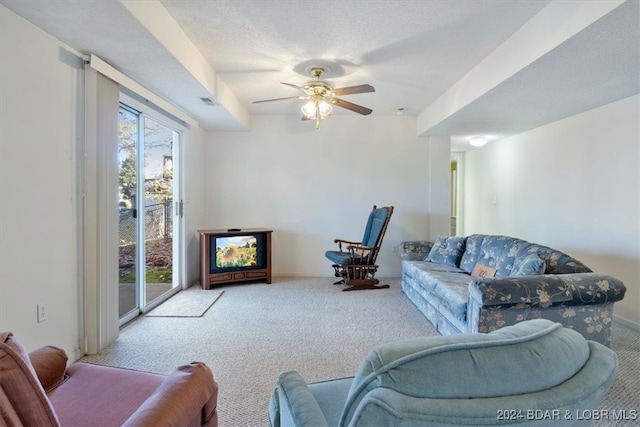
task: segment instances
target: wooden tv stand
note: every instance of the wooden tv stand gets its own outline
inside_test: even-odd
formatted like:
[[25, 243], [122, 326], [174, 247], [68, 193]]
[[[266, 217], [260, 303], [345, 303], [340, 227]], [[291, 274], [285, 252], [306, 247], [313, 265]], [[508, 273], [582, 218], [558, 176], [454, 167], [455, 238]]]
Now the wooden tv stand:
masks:
[[[200, 278], [203, 289], [207, 290], [216, 285], [236, 282], [264, 280], [267, 284], [271, 284], [271, 236], [272, 230], [260, 228], [243, 229], [230, 231], [226, 229], [198, 230], [200, 243]], [[258, 269], [230, 271], [215, 273], [211, 273], [211, 246], [210, 241], [212, 236], [222, 236], [258, 235], [259, 234], [263, 235], [265, 244], [266, 267]]]

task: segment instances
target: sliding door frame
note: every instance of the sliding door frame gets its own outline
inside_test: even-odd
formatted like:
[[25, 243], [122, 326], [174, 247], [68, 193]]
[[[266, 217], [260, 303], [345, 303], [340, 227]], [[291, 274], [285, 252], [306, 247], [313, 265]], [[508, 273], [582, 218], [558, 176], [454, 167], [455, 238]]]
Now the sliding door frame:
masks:
[[[118, 162], [117, 153], [119, 100], [123, 93], [150, 110], [159, 114], [162, 122], [170, 121], [170, 127], [179, 131], [180, 138], [178, 162], [182, 162], [185, 132], [190, 126], [197, 127], [199, 123], [163, 99], [120, 72], [94, 54], [83, 57], [84, 69], [82, 128], [80, 133], [85, 138], [77, 144], [82, 154], [78, 156], [79, 184], [78, 193], [82, 200], [79, 209], [79, 239], [82, 245], [79, 292], [81, 297], [79, 301], [81, 341], [79, 345], [82, 354], [95, 354], [117, 340], [119, 334], [118, 261]], [[186, 277], [184, 258], [184, 217], [178, 221], [180, 249], [174, 261], [180, 263], [179, 283], [184, 289]], [[184, 194], [183, 182], [178, 182], [180, 194]]]
[[174, 173], [172, 183], [173, 196], [172, 215], [171, 213], [173, 235], [172, 256], [172, 287], [159, 298], [150, 301], [146, 301], [147, 294], [145, 290], [146, 282], [145, 278], [146, 268], [144, 260], [146, 247], [144, 238], [145, 228], [144, 220], [145, 208], [145, 197], [137, 197], [135, 207], [138, 212], [136, 246], [136, 285], [137, 307], [119, 319], [120, 327], [140, 315], [148, 312], [176, 293], [182, 288], [184, 273], [184, 233], [184, 220], [180, 207], [183, 192], [181, 176], [183, 136], [186, 130], [184, 126], [125, 93], [120, 93], [120, 107], [136, 113], [138, 117], [136, 149], [137, 153], [137, 186], [139, 190], [144, 188], [145, 174], [144, 150], [145, 140], [145, 120], [149, 119], [162, 125], [173, 131], [172, 156]]

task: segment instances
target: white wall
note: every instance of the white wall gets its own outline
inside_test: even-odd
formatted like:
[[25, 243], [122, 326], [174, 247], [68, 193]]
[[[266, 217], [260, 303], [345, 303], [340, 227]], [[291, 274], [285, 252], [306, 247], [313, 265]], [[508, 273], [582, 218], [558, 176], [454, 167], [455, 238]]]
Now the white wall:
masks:
[[[80, 297], [80, 256], [78, 206], [77, 188], [80, 184], [77, 157], [82, 131], [79, 109], [82, 105], [82, 63], [77, 53], [4, 7], [0, 5], [0, 155], [0, 331], [12, 330], [29, 351], [49, 343], [64, 348], [72, 361], [80, 356], [82, 311]], [[194, 231], [202, 226], [204, 214], [203, 141], [205, 133], [196, 127], [185, 132], [183, 143], [183, 196], [185, 203], [185, 280], [188, 285], [199, 280], [198, 258], [200, 253]], [[41, 324], [36, 321], [36, 305], [46, 303], [50, 318]]]
[[638, 123], [640, 118], [640, 96], [634, 96], [468, 152], [465, 161], [465, 234], [482, 233], [510, 235], [559, 249], [582, 261], [595, 271], [606, 273], [622, 280], [628, 288], [625, 299], [615, 305], [615, 315], [640, 325], [640, 132]]
[[[380, 277], [400, 276], [399, 255], [393, 251], [402, 240], [429, 238], [429, 217], [432, 207], [429, 202], [430, 164], [430, 146], [428, 138], [415, 137], [415, 118], [394, 116], [388, 117], [335, 115], [322, 122], [319, 130], [314, 129], [313, 123], [300, 121], [296, 116], [253, 116], [252, 131], [245, 133], [210, 133], [206, 149], [206, 216], [203, 228], [246, 228], [261, 227], [273, 229], [273, 275], [331, 277], [333, 271], [323, 252], [338, 247], [332, 242], [336, 238], [360, 241], [371, 206], [393, 205], [395, 209], [378, 260]], [[445, 150], [442, 161], [448, 166], [450, 154]], [[444, 179], [449, 179], [446, 167]]]
[[[79, 333], [78, 267], [76, 173], [75, 149], [78, 135], [79, 86], [82, 80], [81, 60], [52, 38], [0, 5], [0, 121], [0, 330], [12, 330], [29, 351], [46, 343], [54, 343], [72, 356], [78, 347]], [[48, 306], [49, 319], [37, 324], [36, 306], [40, 302]]]
[[428, 168], [430, 177], [429, 182], [433, 184], [426, 188], [429, 194], [429, 204], [431, 208], [430, 213], [429, 235], [423, 237], [433, 241], [440, 235], [450, 235], [451, 211], [451, 145], [449, 137], [437, 136], [428, 137], [429, 144], [430, 160]]

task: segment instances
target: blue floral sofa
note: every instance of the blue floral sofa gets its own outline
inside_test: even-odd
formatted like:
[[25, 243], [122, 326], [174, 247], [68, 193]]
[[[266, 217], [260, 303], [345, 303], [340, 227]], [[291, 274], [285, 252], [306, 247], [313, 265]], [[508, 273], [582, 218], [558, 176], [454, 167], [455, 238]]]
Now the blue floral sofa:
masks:
[[611, 276], [594, 272], [581, 262], [555, 249], [507, 236], [474, 234], [466, 237], [438, 237], [436, 242], [422, 241], [403, 242], [401, 246], [402, 268], [402, 290], [442, 335], [465, 333], [488, 332], [526, 320], [538, 318], [548, 319], [580, 332], [586, 338], [610, 346], [613, 304], [623, 299], [626, 289], [621, 281]]

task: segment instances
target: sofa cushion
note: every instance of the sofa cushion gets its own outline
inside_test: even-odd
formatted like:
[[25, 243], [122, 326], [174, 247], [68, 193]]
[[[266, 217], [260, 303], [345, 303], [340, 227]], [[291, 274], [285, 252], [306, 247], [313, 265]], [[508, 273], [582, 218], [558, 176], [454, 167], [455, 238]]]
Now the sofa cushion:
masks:
[[467, 311], [469, 296], [469, 284], [472, 279], [469, 275], [462, 273], [431, 272], [431, 280], [436, 283], [431, 295], [434, 300], [433, 304], [437, 307], [439, 312], [446, 317], [452, 316], [458, 320], [465, 321], [467, 316]]
[[581, 370], [589, 358], [590, 350], [587, 341], [578, 333], [545, 319], [536, 319], [509, 326], [488, 334], [469, 334], [434, 337], [422, 337], [382, 345], [374, 349], [362, 363], [352, 385], [346, 402], [341, 425], [348, 424], [360, 402], [368, 393], [377, 388], [386, 388], [411, 397], [442, 399], [457, 399], [489, 398], [542, 391], [547, 390], [568, 380]]
[[506, 236], [488, 236], [483, 240], [478, 263], [497, 269], [495, 277], [506, 277], [511, 275], [512, 268], [522, 249], [531, 245], [529, 242], [519, 239]]
[[582, 273], [588, 273], [593, 271], [584, 264], [576, 259], [562, 252], [548, 247], [536, 244], [531, 244], [522, 248], [521, 253], [518, 254], [518, 257], [523, 257], [532, 254], [536, 254], [545, 261], [545, 266], [546, 266], [544, 274], [559, 274]]
[[[545, 261], [545, 274], [587, 273], [593, 271], [584, 264], [563, 252], [544, 246], [505, 236], [494, 236], [477, 234], [466, 237], [465, 251], [460, 261], [460, 268], [470, 274], [478, 262], [495, 268], [497, 266], [488, 264], [487, 260], [492, 259], [494, 264], [498, 264], [498, 255], [505, 255], [512, 260], [504, 259], [499, 263], [503, 269], [498, 269], [497, 276], [508, 276], [513, 266], [513, 262], [530, 254], [536, 254]], [[506, 252], [504, 247], [499, 251], [490, 248], [490, 246], [498, 246], [509, 242], [512, 246]]]
[[453, 237], [439, 236], [430, 251], [425, 261], [458, 267], [460, 259], [465, 249], [465, 237]]
[[19, 341], [15, 338], [11, 332], [0, 332], [0, 405], [1, 425], [50, 426], [60, 426], [59, 422], [54, 410], [39, 381], [25, 349]]
[[466, 320], [466, 316], [469, 294], [469, 284], [472, 279], [469, 275], [463, 272], [459, 268], [425, 261], [403, 261], [403, 274], [409, 275], [415, 279], [414, 283], [422, 289], [419, 291], [429, 299], [429, 304], [436, 308], [437, 310], [452, 314], [455, 318], [462, 321]]
[[486, 236], [487, 235], [475, 234], [467, 237], [465, 244], [465, 250], [461, 258], [459, 267], [464, 271], [470, 274], [473, 270], [478, 261], [480, 254], [480, 250], [483, 241]]
[[405, 272], [413, 275], [418, 273], [416, 272], [430, 272], [434, 271], [456, 273], [463, 273], [463, 271], [457, 267], [446, 265], [425, 261], [403, 261], [403, 268]]
[[525, 257], [517, 258], [512, 268], [511, 276], [522, 276], [537, 275], [544, 274], [546, 267], [546, 262], [535, 253], [531, 253]]

